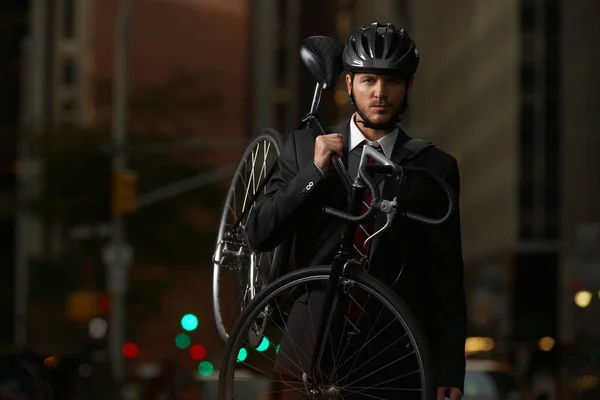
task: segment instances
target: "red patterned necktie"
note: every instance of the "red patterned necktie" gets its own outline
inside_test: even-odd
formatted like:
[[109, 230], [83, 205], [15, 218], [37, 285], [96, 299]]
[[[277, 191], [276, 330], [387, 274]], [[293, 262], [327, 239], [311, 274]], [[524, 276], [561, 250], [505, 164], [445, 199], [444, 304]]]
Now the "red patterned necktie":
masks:
[[[374, 216], [357, 227], [354, 240], [353, 253], [353, 257], [360, 261], [366, 257], [364, 265], [366, 263], [369, 257], [368, 253], [369, 249], [369, 243], [366, 247], [364, 244], [365, 240], [373, 233], [375, 224], [375, 216]], [[372, 195], [369, 191], [363, 201], [360, 213], [363, 214], [367, 211], [372, 199]], [[381, 146], [378, 142], [372, 142], [362, 141], [361, 146], [369, 145], [378, 151], [383, 154], [383, 150]], [[370, 164], [374, 163], [374, 159], [368, 158], [366, 163]]]
[[[370, 242], [365, 247], [364, 242], [369, 236], [373, 234], [375, 225], [375, 216], [373, 216], [357, 227], [355, 235], [352, 256], [363, 264], [363, 269], [368, 269], [369, 250]], [[355, 330], [360, 331], [366, 322], [366, 316], [362, 312], [361, 308], [366, 304], [366, 292], [350, 288], [349, 293], [348, 306], [346, 315], [350, 323], [354, 326]], [[360, 214], [364, 214], [367, 210], [372, 200], [372, 194], [369, 192], [362, 202]], [[361, 146], [369, 145], [378, 151], [383, 154], [383, 150], [381, 146], [378, 142], [374, 142], [362, 141]], [[368, 158], [366, 163], [370, 164], [374, 163], [373, 158]]]

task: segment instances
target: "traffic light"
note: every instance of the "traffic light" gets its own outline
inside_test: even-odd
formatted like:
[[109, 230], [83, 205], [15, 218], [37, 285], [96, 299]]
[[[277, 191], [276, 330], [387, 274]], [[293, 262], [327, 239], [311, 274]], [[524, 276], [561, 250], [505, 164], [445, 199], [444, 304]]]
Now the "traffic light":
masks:
[[182, 317], [181, 321], [181, 325], [183, 329], [187, 331], [191, 331], [195, 330], [198, 326], [198, 318], [193, 314], [187, 314]]
[[205, 356], [206, 355], [206, 351], [204, 347], [200, 345], [192, 345], [190, 349], [190, 355], [192, 359], [197, 360], [202, 360]]
[[200, 363], [198, 367], [198, 371], [200, 375], [205, 377], [209, 376], [214, 372], [214, 368], [213, 364], [207, 361], [204, 361]]
[[176, 347], [180, 349], [184, 349], [189, 347], [191, 343], [191, 339], [190, 338], [187, 334], [183, 333], [177, 335], [175, 339]]
[[128, 342], [130, 343], [127, 343], [123, 346], [122, 351], [123, 355], [127, 358], [135, 358], [138, 354], [139, 350], [137, 345], [134, 343]]
[[113, 214], [118, 216], [131, 213], [136, 210], [137, 206], [138, 182], [138, 175], [136, 171], [124, 169], [115, 172], [113, 178], [113, 191], [112, 204]]

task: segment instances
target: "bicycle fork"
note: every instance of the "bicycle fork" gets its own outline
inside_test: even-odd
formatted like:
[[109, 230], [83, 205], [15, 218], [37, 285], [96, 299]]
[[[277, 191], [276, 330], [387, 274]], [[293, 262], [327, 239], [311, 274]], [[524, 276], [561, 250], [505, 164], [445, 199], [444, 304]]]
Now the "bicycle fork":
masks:
[[317, 381], [317, 371], [322, 361], [325, 345], [325, 334], [330, 331], [334, 316], [333, 312], [339, 300], [337, 293], [338, 286], [343, 268], [344, 259], [338, 255], [334, 260], [325, 293], [322, 311], [311, 362], [311, 375], [315, 384]]

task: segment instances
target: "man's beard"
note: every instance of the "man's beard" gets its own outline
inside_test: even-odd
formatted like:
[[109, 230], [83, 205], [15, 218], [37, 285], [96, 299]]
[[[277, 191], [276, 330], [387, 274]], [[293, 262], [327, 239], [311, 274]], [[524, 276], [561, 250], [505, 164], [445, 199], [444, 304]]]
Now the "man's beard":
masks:
[[361, 106], [357, 106], [357, 108], [363, 115], [369, 119], [369, 122], [379, 125], [386, 125], [391, 124], [395, 122], [399, 119], [402, 107], [402, 101], [400, 104], [394, 107], [393, 107], [392, 112], [385, 113], [387, 118], [383, 120], [379, 119], [377, 121], [373, 121], [369, 116], [368, 110], [370, 109], [370, 106], [365, 107]]

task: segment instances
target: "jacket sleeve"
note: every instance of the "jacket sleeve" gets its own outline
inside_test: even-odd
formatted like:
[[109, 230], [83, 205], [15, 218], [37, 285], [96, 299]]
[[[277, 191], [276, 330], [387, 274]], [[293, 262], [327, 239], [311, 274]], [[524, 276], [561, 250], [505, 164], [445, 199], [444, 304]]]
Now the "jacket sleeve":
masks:
[[[457, 387], [463, 390], [465, 373], [465, 347], [467, 318], [466, 311], [466, 303], [463, 279], [464, 273], [459, 206], [460, 186], [459, 174], [456, 159], [452, 163], [443, 175], [444, 180], [448, 183], [455, 193], [456, 208], [450, 218], [442, 225], [433, 227], [430, 241], [429, 262], [429, 274], [431, 281], [431, 291], [433, 295], [433, 322], [434, 333], [431, 342], [436, 361], [438, 386], [446, 386]], [[436, 207], [437, 215], [443, 215], [447, 209], [447, 201], [445, 196], [436, 196]]]
[[246, 227], [247, 236], [251, 247], [256, 250], [262, 252], [271, 250], [277, 246], [292, 233], [295, 224], [316, 210], [320, 204], [318, 192], [324, 181], [324, 176], [312, 160], [303, 165], [298, 165], [295, 140], [295, 131], [289, 135], [283, 150], [278, 159], [278, 168], [267, 185], [267, 193], [257, 203], [254, 209], [249, 215]]

